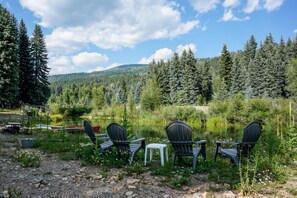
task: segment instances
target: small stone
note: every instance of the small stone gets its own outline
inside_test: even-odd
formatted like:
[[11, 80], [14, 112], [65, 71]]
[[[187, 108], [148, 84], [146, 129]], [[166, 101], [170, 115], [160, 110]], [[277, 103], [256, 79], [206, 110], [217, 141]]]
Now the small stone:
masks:
[[101, 175], [92, 175], [92, 178], [95, 180], [99, 180], [103, 178], [103, 176]]
[[127, 191], [125, 195], [128, 196], [132, 196], [133, 195], [133, 191], [128, 191], [128, 193]]
[[163, 198], [167, 198], [171, 197], [167, 194], [163, 195]]
[[138, 179], [127, 179], [127, 185], [132, 185], [140, 182], [140, 180]]
[[136, 186], [129, 185], [128, 188], [129, 189], [136, 189]]
[[234, 198], [237, 196], [231, 191], [225, 191], [223, 194], [223, 198]]
[[117, 183], [115, 181], [111, 181], [110, 184], [113, 185]]
[[189, 190], [189, 187], [185, 186], [186, 187], [183, 187], [184, 192], [185, 191]]
[[193, 194], [192, 197], [193, 198], [206, 198], [208, 193], [205, 191], [206, 192], [201, 193], [203, 192], [198, 192]]
[[80, 168], [79, 172], [81, 173], [85, 172], [86, 168], [87, 167], [83, 167], [81, 168]]

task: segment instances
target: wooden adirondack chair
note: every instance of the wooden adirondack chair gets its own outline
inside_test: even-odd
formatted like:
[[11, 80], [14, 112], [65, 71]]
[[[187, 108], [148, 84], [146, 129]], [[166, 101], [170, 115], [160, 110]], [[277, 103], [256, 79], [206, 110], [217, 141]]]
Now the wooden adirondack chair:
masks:
[[145, 138], [140, 138], [136, 140], [132, 141], [128, 141], [126, 133], [126, 129], [122, 126], [116, 123], [112, 123], [107, 127], [107, 131], [110, 138], [117, 150], [119, 156], [122, 154], [120, 153], [128, 152], [129, 154], [129, 161], [131, 162], [138, 151], [141, 149], [145, 150]]
[[[188, 125], [180, 121], [173, 121], [165, 128], [167, 135], [169, 141], [173, 147], [174, 151], [173, 164], [174, 167], [176, 157], [180, 158], [185, 156], [189, 156], [193, 157], [193, 169], [197, 168], [196, 167], [196, 163], [198, 155], [201, 154], [203, 157], [205, 161], [206, 159], [206, 150], [205, 146], [207, 142], [206, 140], [195, 141], [197, 142], [192, 141], [192, 128]], [[193, 147], [193, 144], [200, 145], [200, 149], [199, 147]]]
[[[233, 142], [217, 141], [216, 144], [216, 150], [214, 158], [215, 162], [218, 154], [219, 154], [230, 159], [234, 165], [238, 166], [240, 162], [240, 156], [249, 157], [251, 151], [254, 146], [257, 142], [260, 136], [262, 131], [262, 127], [261, 126], [257, 121], [253, 121], [253, 122], [246, 126], [244, 130], [243, 138], [241, 142]], [[234, 148], [225, 148], [223, 147], [227, 145], [228, 145]]]
[[88, 121], [84, 121], [84, 127], [85, 131], [88, 135], [92, 142], [96, 145], [96, 140], [98, 145], [99, 151], [100, 156], [102, 154], [104, 150], [109, 149], [113, 146], [112, 140], [111, 142], [110, 139], [107, 134], [99, 134], [98, 137], [96, 137], [93, 131], [93, 127], [91, 125]]

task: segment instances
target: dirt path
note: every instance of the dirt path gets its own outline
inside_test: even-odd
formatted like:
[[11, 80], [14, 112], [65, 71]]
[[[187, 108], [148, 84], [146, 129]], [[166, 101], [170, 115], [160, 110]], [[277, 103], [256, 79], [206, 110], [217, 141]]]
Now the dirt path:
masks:
[[[0, 138], [1, 142], [0, 149], [0, 198], [5, 197], [9, 197], [13, 194], [17, 197], [30, 197], [34, 198], [45, 197], [100, 197], [104, 198], [131, 197], [157, 197], [166, 198], [183, 197], [187, 198], [196, 197], [224, 197], [228, 198], [239, 197], [243, 197], [240, 193], [233, 191], [228, 191], [228, 189], [220, 186], [215, 186], [216, 184], [199, 181], [199, 175], [193, 176], [197, 178], [190, 187], [185, 187], [181, 190], [172, 189], [167, 184], [162, 182], [164, 178], [160, 176], [152, 176], [149, 172], [145, 174], [120, 177], [119, 175], [123, 175], [122, 169], [112, 169], [106, 174], [100, 167], [92, 166], [81, 167], [80, 161], [65, 161], [61, 160], [54, 155], [50, 155], [41, 153], [42, 159], [41, 166], [37, 168], [24, 168], [12, 160], [12, 156], [14, 155], [17, 148], [16, 144], [10, 142], [14, 137], [11, 135], [5, 135], [0, 133]], [[295, 197], [288, 193], [286, 187], [297, 188], [297, 175], [295, 174], [288, 183], [278, 189], [268, 188], [263, 191], [264, 194], [256, 194], [251, 197]], [[215, 188], [222, 189], [215, 193], [210, 190]], [[28, 149], [25, 151], [29, 152], [32, 151]]]

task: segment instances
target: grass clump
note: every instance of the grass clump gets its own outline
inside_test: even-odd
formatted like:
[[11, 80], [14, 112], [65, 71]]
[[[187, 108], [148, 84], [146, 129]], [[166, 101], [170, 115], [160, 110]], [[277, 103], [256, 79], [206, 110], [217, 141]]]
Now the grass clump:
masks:
[[14, 157], [15, 161], [16, 161], [23, 167], [39, 167], [41, 162], [41, 158], [39, 153], [35, 151], [31, 151], [19, 150]]

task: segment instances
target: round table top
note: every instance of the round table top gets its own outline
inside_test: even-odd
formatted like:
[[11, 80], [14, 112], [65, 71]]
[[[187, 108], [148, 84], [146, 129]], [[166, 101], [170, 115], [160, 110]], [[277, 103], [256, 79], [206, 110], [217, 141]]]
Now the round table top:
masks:
[[163, 148], [167, 146], [166, 144], [150, 143], [152, 144], [149, 144], [145, 146], [148, 148]]

